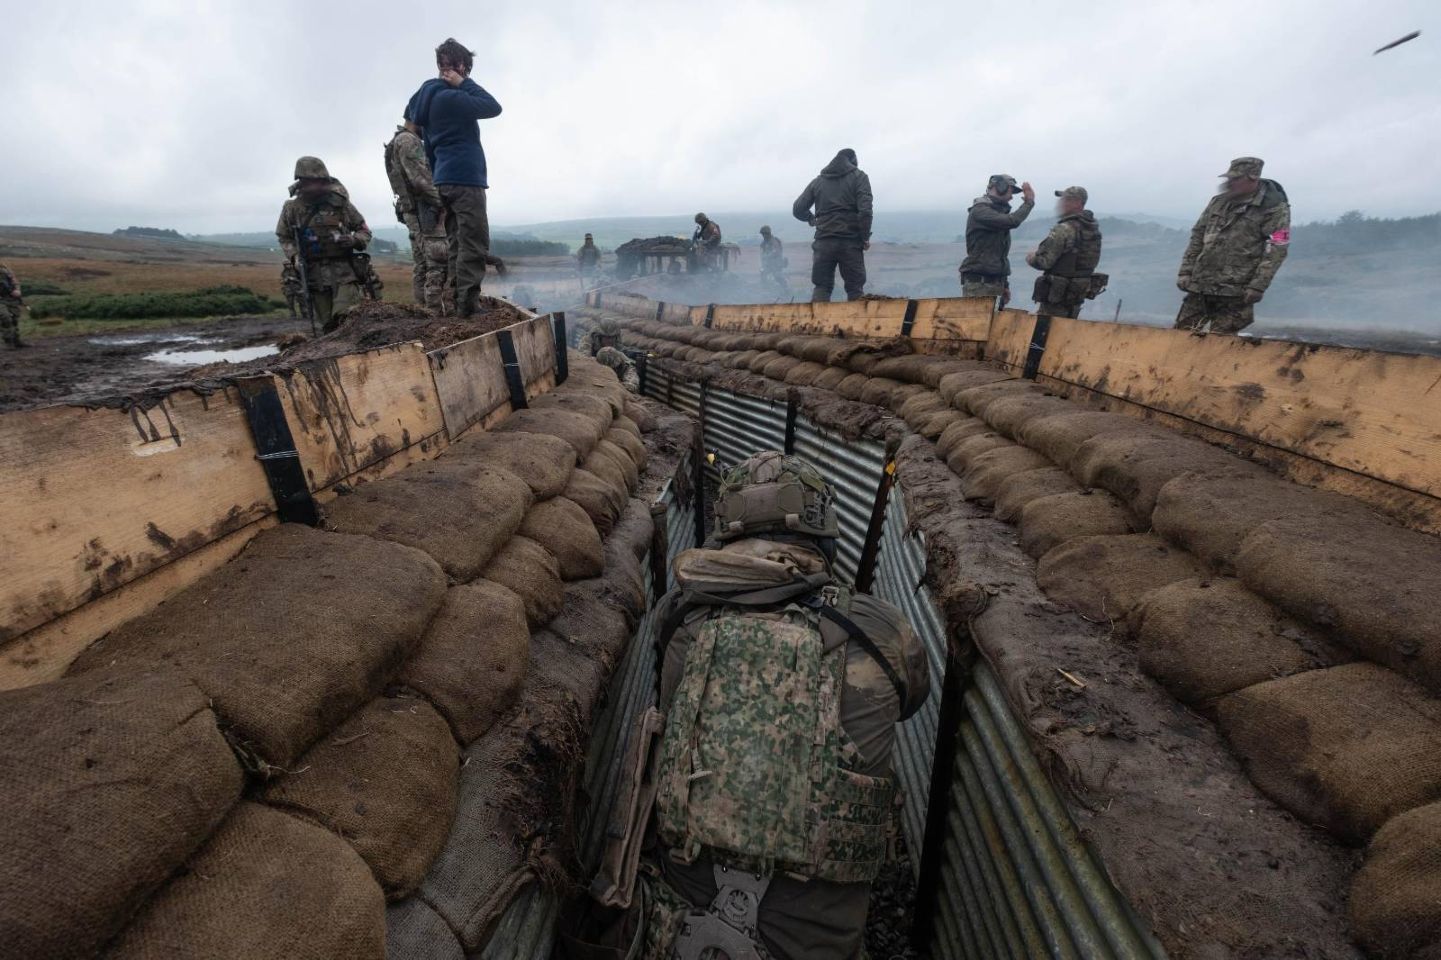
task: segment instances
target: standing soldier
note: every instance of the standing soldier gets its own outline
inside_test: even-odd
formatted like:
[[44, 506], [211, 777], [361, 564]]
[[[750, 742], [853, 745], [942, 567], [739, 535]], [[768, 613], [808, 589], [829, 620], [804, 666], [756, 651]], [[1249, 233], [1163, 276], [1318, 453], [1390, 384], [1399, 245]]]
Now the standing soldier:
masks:
[[591, 233], [585, 233], [583, 244], [577, 254], [577, 264], [582, 283], [582, 288], [587, 290], [594, 286], [601, 261], [601, 252], [595, 244]]
[[0, 262], [0, 337], [7, 346], [18, 349], [26, 345], [20, 341], [19, 326], [23, 308], [22, 288], [18, 279], [6, 264]]
[[1073, 186], [1054, 192], [1059, 199], [1057, 209], [1060, 219], [1036, 250], [1026, 256], [1026, 263], [1044, 273], [1037, 280], [1033, 296], [1038, 305], [1036, 312], [1038, 316], [1078, 317], [1084, 299], [1094, 299], [1105, 287], [1108, 277], [1094, 272], [1102, 251], [1102, 235], [1093, 213], [1085, 208], [1088, 197], [1085, 188]]
[[887, 860], [895, 827], [893, 755], [897, 723], [918, 711], [929, 691], [926, 655], [897, 608], [852, 589], [834, 570], [838, 529], [834, 489], [813, 466], [801, 459], [767, 450], [723, 472], [716, 501], [713, 547], [686, 551], [675, 562], [676, 587], [658, 606], [659, 708], [664, 717], [655, 769], [653, 880], [648, 880], [643, 957], [766, 957], [778, 960], [852, 960], [861, 955], [871, 885]]
[[869, 249], [873, 217], [873, 197], [868, 176], [859, 169], [856, 151], [844, 147], [806, 188], [793, 204], [793, 217], [814, 227], [812, 283], [812, 301], [830, 302], [835, 282], [835, 271], [839, 270], [848, 300], [857, 300], [863, 295], [866, 279], [864, 252]]
[[1181, 262], [1177, 285], [1186, 294], [1174, 325], [1197, 333], [1210, 332], [1235, 334], [1254, 322], [1254, 304], [1260, 301], [1287, 255], [1290, 236], [1290, 211], [1286, 193], [1276, 181], [1261, 178], [1263, 160], [1252, 156], [1234, 159], [1224, 176], [1225, 187], [1210, 201], [1193, 228], [1189, 242]]
[[694, 219], [697, 226], [693, 235], [692, 244], [697, 264], [702, 270], [715, 270], [722, 239], [722, 232], [718, 224], [708, 218], [705, 213], [697, 213]]
[[316, 320], [327, 332], [338, 326], [347, 310], [361, 299], [361, 276], [351, 254], [368, 246], [372, 235], [363, 217], [349, 200], [344, 187], [330, 175], [321, 159], [304, 155], [295, 164], [295, 180], [290, 189], [292, 196], [284, 203], [276, 228], [276, 237], [290, 262], [302, 261]]
[[413, 262], [413, 294], [415, 302], [438, 314], [445, 314], [448, 251], [444, 224], [441, 218], [441, 197], [433, 182], [423, 143], [414, 124], [407, 120], [385, 146], [385, 168], [394, 194], [397, 219], [405, 225], [408, 231]]
[[968, 213], [965, 236], [967, 254], [959, 268], [963, 296], [1000, 298], [1000, 307], [1005, 307], [1011, 299], [1009, 255], [1012, 231], [1024, 222], [1034, 207], [1034, 192], [1029, 182], [1021, 183], [1019, 188], [1024, 200], [1016, 211], [1010, 212], [1010, 201], [1018, 190], [1016, 178], [1006, 175], [994, 175], [989, 178], [986, 194], [975, 199]]
[[301, 280], [293, 260], [287, 260], [282, 264], [281, 287], [286, 302], [290, 317], [295, 319], [298, 315], [296, 307], [300, 299], [301, 287]]
[[783, 274], [788, 262], [784, 256], [782, 240], [774, 236], [769, 226], [762, 226], [759, 231], [762, 238], [760, 249], [761, 259], [761, 281], [772, 283], [785, 292], [790, 291]]

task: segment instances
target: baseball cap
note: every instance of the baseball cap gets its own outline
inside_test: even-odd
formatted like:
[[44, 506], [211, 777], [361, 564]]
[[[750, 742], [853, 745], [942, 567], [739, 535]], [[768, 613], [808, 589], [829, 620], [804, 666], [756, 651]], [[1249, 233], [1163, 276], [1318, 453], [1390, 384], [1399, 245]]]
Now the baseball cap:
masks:
[[1077, 199], [1083, 204], [1088, 201], [1088, 193], [1085, 188], [1078, 186], [1070, 186], [1060, 190], [1055, 190], [1055, 196], [1058, 197]]
[[1260, 178], [1264, 163], [1262, 159], [1254, 157], [1240, 157], [1231, 161], [1228, 171], [1219, 176], [1229, 179], [1243, 177]]
[[1010, 175], [998, 174], [990, 177], [988, 183], [988, 188], [1006, 187], [1012, 190], [1019, 190], [1019, 185], [1017, 180]]

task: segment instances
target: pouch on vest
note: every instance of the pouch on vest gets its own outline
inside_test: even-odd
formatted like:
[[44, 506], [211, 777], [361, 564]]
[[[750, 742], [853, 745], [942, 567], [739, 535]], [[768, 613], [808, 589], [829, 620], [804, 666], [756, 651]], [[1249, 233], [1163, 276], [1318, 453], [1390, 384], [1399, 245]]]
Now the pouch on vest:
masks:
[[1032, 301], [1039, 303], [1045, 303], [1049, 302], [1049, 298], [1051, 286], [1049, 275], [1043, 274], [1036, 278], [1033, 288]]
[[1109, 280], [1109, 275], [1104, 273], [1093, 273], [1089, 279], [1089, 285], [1085, 295], [1085, 299], [1095, 299], [1106, 290]]

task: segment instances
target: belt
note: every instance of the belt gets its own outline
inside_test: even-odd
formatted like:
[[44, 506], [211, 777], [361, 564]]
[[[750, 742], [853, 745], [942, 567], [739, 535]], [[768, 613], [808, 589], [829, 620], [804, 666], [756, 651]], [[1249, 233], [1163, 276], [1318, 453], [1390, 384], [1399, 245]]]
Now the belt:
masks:
[[1008, 282], [1008, 275], [987, 275], [983, 274], [962, 272], [961, 277], [962, 281], [967, 282], [1004, 283]]

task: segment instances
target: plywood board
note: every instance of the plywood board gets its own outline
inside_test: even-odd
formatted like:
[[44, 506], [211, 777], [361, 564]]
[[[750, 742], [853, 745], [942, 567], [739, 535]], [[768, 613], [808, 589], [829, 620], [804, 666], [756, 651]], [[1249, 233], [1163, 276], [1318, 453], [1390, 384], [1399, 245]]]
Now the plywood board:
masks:
[[493, 334], [464, 341], [432, 351], [428, 356], [448, 434], [454, 438], [502, 406], [509, 407], [509, 391], [504, 376], [499, 344]]
[[145, 410], [137, 405], [127, 409], [54, 406], [0, 416], [0, 575], [0, 643], [15, 637], [250, 524], [274, 509], [271, 493], [255, 452], [245, 413], [236, 390], [224, 389], [206, 394], [185, 389], [165, 396]]
[[1039, 372], [1048, 377], [1174, 415], [1434, 497], [1441, 496], [1441, 358], [1219, 335], [1201, 336], [1169, 329], [1058, 318], [1054, 319]]
[[319, 490], [380, 462], [444, 429], [443, 413], [428, 361], [418, 342], [409, 342], [351, 355], [302, 363], [296, 369], [276, 373], [277, 386], [311, 489]]
[[943, 298], [918, 300], [911, 337], [918, 340], [940, 339], [947, 340], [985, 341], [989, 335], [995, 300], [989, 297]]
[[1021, 310], [1007, 309], [997, 312], [991, 322], [985, 357], [1014, 370], [1018, 370], [1023, 366], [1034, 331], [1036, 316]]

